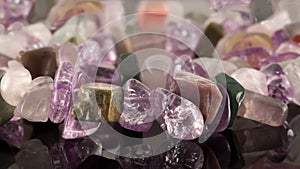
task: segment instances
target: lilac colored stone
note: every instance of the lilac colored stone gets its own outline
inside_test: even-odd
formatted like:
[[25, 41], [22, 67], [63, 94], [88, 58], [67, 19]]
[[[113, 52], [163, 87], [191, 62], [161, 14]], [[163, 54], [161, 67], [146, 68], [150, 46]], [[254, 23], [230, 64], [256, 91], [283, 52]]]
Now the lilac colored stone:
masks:
[[95, 82], [109, 83], [110, 84], [115, 81], [113, 80], [115, 75], [116, 69], [114, 65], [102, 63], [98, 67], [97, 73], [95, 78]]
[[238, 57], [244, 60], [248, 63], [254, 68], [259, 69], [259, 64], [262, 60], [271, 56], [272, 54], [272, 50], [269, 49], [264, 47], [250, 47], [252, 48], [248, 48], [240, 50], [230, 52], [221, 56], [222, 59], [228, 59], [232, 57]]
[[202, 133], [204, 126], [204, 122], [202, 114], [198, 107], [194, 104], [188, 100], [166, 90], [161, 88], [157, 88], [151, 92], [150, 100], [153, 106], [153, 109], [155, 112], [161, 127], [163, 130], [167, 130], [168, 134], [175, 138], [179, 139], [190, 140], [199, 137]]
[[24, 133], [24, 128], [22, 126], [20, 121], [9, 121], [0, 127], [0, 139], [5, 141], [9, 144], [18, 148], [20, 148], [22, 139], [23, 139]]
[[246, 6], [250, 5], [251, 1], [252, 0], [210, 0], [211, 2], [212, 8], [216, 11], [218, 11], [225, 7], [229, 7], [235, 5], [248, 5]]
[[298, 58], [300, 55], [300, 54], [292, 52], [288, 52], [284, 53], [279, 53], [272, 56], [261, 61], [260, 64], [261, 69], [262, 67], [267, 65], [271, 63], [276, 63], [285, 61]]
[[64, 122], [63, 132], [62, 133], [62, 137], [65, 139], [72, 139], [84, 137], [92, 134], [96, 132], [100, 125], [100, 123], [88, 122], [79, 121], [74, 119], [70, 113], [66, 118]]
[[98, 55], [102, 58], [103, 57], [102, 63], [113, 64], [111, 65], [117, 64], [117, 52], [115, 48], [115, 44], [112, 38], [112, 37], [109, 36], [104, 34], [103, 32], [99, 32], [94, 36], [92, 37], [97, 40], [101, 48], [101, 53]]
[[2, 24], [5, 26], [7, 26], [14, 22], [18, 21], [23, 22], [27, 22], [27, 18], [35, 2], [35, 0], [27, 0], [17, 1], [9, 0], [5, 0], [0, 2], [0, 24]]
[[149, 99], [150, 95], [150, 89], [145, 85], [138, 81], [134, 79], [129, 79], [123, 86], [124, 96], [123, 107], [123, 111], [120, 117], [119, 122], [123, 127], [134, 131], [145, 132], [147, 132], [152, 126], [153, 116], [150, 101]]
[[50, 120], [55, 123], [59, 123], [63, 121], [70, 110], [71, 102], [72, 96], [71, 98], [72, 92], [72, 82], [74, 74], [74, 70], [72, 64], [68, 62], [63, 62], [59, 67], [55, 76], [54, 83], [54, 88], [52, 92], [51, 105], [51, 110], [49, 116]]
[[92, 78], [87, 75], [83, 70], [78, 70], [80, 71], [76, 71], [76, 73], [74, 75], [72, 85], [73, 83], [73, 101], [74, 103], [78, 101], [78, 93], [81, 85], [92, 82]]
[[21, 146], [20, 150], [16, 156], [15, 155], [16, 163], [19, 168], [26, 169], [41, 168], [45, 169], [49, 169], [51, 168], [49, 158], [49, 154], [47, 146], [44, 145], [40, 140], [36, 139], [33, 139], [26, 142]]
[[275, 31], [272, 36], [272, 41], [275, 48], [277, 48], [281, 45], [280, 44], [289, 40], [289, 36], [288, 32], [283, 29], [282, 29]]
[[166, 50], [176, 55], [177, 56], [187, 55], [191, 57], [194, 57], [194, 51], [202, 34], [201, 35], [202, 31], [199, 27], [194, 26], [190, 21], [180, 21], [176, 22], [172, 22], [168, 23], [166, 34], [167, 32], [166, 41]]
[[285, 73], [283, 71], [281, 67], [277, 64], [272, 64], [265, 67], [261, 70], [266, 76], [267, 80], [268, 92], [270, 97], [277, 99], [287, 104], [288, 103], [294, 98], [294, 89]]
[[64, 149], [63, 145], [58, 143], [56, 143], [51, 147], [49, 152], [50, 156], [50, 161], [52, 169], [70, 169], [68, 160], [67, 159]]
[[64, 146], [65, 152], [71, 168], [77, 168], [81, 162], [82, 163], [88, 156], [93, 155], [97, 155], [101, 156], [102, 154], [102, 145], [98, 145], [92, 140], [88, 137], [85, 137], [83, 138], [74, 139], [70, 140], [66, 140]]
[[216, 132], [220, 132], [225, 130], [228, 126], [230, 121], [231, 115], [230, 101], [229, 96], [227, 92], [223, 92], [226, 93], [225, 98], [226, 99], [225, 102], [224, 110], [222, 116], [218, 125], [215, 131]]
[[195, 62], [193, 62], [194, 67], [195, 69], [195, 73], [193, 73], [199, 76], [201, 76], [205, 78], [209, 78], [209, 76], [206, 70], [199, 64]]

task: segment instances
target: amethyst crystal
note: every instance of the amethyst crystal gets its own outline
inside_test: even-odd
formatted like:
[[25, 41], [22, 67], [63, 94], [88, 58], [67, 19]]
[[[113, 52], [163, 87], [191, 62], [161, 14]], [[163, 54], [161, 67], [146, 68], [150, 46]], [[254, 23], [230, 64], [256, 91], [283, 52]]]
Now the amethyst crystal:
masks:
[[189, 140], [194, 139], [198, 137], [202, 134], [204, 123], [203, 117], [201, 112], [197, 106], [188, 100], [166, 90], [161, 88], [157, 88], [151, 92], [151, 102], [154, 106], [154, 110], [157, 114], [158, 120], [162, 129], [167, 130], [168, 134], [175, 138], [180, 139]]
[[287, 104], [288, 103], [294, 98], [294, 91], [293, 87], [290, 82], [288, 78], [283, 71], [281, 67], [277, 64], [272, 64], [265, 67], [261, 70], [266, 76], [267, 80], [268, 92], [270, 97], [277, 99]]
[[113, 82], [114, 76], [118, 76], [117, 75], [117, 74], [115, 75], [115, 74], [116, 69], [114, 65], [102, 63], [98, 66], [97, 73], [95, 78], [95, 82], [109, 83], [110, 84], [114, 82], [114, 80]]
[[288, 32], [283, 29], [282, 29], [280, 30], [279, 30], [273, 33], [272, 37], [272, 41], [275, 48], [278, 48], [280, 45], [282, 43], [289, 40], [289, 36]]
[[72, 65], [68, 62], [63, 62], [65, 63], [62, 63], [57, 71], [54, 81], [54, 89], [52, 93], [51, 106], [51, 110], [49, 116], [50, 120], [55, 123], [59, 123], [63, 121], [70, 110], [71, 103], [72, 87], [72, 81], [74, 73], [74, 70]]
[[21, 125], [21, 122], [19, 121], [9, 121], [0, 127], [0, 139], [5, 141], [9, 144], [18, 148], [21, 146], [21, 142], [23, 138], [24, 134], [24, 129]]
[[0, 24], [2, 24], [5, 26], [7, 26], [14, 22], [18, 21], [21, 22], [27, 22], [27, 17], [29, 14], [33, 5], [34, 5], [35, 1], [36, 0], [24, 0], [20, 1], [6, 0], [2, 0], [4, 1], [0, 1]]
[[216, 11], [217, 11], [227, 6], [240, 5], [249, 5], [251, 2], [251, 0], [210, 0], [212, 5], [212, 8]]
[[75, 139], [71, 140], [66, 140], [65, 143], [64, 147], [66, 154], [68, 160], [71, 168], [77, 168], [79, 164], [83, 162], [87, 157], [93, 154], [98, 155], [102, 155], [102, 146], [95, 143], [88, 137], [84, 137], [84, 138]]
[[170, 22], [167, 26], [166, 48], [166, 50], [176, 55], [177, 56], [187, 55], [191, 57], [194, 57], [194, 51], [201, 36], [202, 31], [197, 27], [188, 21], [180, 21], [178, 22]]
[[298, 58], [300, 55], [300, 54], [292, 52], [287, 52], [283, 53], [279, 53], [267, 58], [262, 60], [260, 63], [260, 67], [262, 68], [262, 67], [267, 65], [273, 63], [281, 62], [294, 59]]
[[123, 88], [124, 92], [124, 96], [123, 111], [119, 120], [119, 123], [125, 128], [136, 131], [144, 132], [148, 131], [151, 127], [152, 126], [153, 116], [151, 108], [150, 99], [149, 101], [150, 93], [150, 89], [146, 86], [140, 82], [134, 79], [130, 79], [124, 84]]

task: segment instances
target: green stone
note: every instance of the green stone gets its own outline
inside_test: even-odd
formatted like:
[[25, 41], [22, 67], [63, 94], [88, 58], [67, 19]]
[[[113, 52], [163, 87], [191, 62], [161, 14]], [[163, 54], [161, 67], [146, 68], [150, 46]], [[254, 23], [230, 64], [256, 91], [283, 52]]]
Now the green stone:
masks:
[[[1, 95], [0, 93], [0, 126], [7, 122], [8, 121], [13, 117], [14, 113], [14, 111], [15, 107], [10, 105], [4, 101], [4, 100]], [[2, 79], [2, 78], [1, 76], [0, 79], [0, 83]]]
[[115, 122], [119, 121], [120, 113], [122, 110], [123, 96], [123, 92], [121, 87], [109, 84], [103, 83], [89, 83], [81, 86], [79, 91], [78, 96], [79, 101], [74, 104], [74, 110], [72, 113], [73, 117], [77, 120], [88, 121], [92, 121], [99, 122], [103, 116], [105, 120], [109, 122]]
[[235, 80], [235, 79], [224, 73], [219, 73], [215, 78], [217, 82], [221, 84], [226, 88], [230, 98], [231, 117], [230, 122], [228, 127], [231, 127], [235, 119], [239, 108], [245, 96], [245, 91], [244, 87]]
[[138, 57], [134, 54], [129, 53], [127, 54], [123, 54], [119, 57], [118, 62], [117, 70], [120, 76], [120, 82], [121, 80], [120, 86], [124, 86], [122, 85], [125, 84], [126, 81], [132, 78], [136, 79], [137, 80], [141, 81], [140, 74], [139, 66], [137, 58]]

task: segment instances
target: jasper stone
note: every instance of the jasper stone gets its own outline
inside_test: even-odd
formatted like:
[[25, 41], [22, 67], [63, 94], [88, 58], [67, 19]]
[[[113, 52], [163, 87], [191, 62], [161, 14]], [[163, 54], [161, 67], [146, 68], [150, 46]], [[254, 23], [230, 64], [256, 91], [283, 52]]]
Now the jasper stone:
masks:
[[174, 88], [170, 90], [174, 92], [182, 97], [187, 99], [194, 103], [197, 107], [199, 107], [201, 111], [203, 114], [205, 121], [205, 123], [211, 123], [214, 119], [216, 117], [217, 113], [222, 101], [222, 95], [217, 86], [217, 85], [210, 80], [187, 72], [181, 72], [176, 74], [175, 78], [175, 82], [178, 85], [174, 85], [173, 84]]
[[67, 62], [63, 62], [59, 67], [55, 76], [53, 90], [51, 96], [51, 110], [49, 116], [50, 120], [55, 123], [59, 123], [63, 121], [70, 110], [72, 100], [72, 82], [74, 74], [74, 69], [71, 63]]
[[260, 61], [269, 57], [272, 55], [272, 51], [270, 49], [263, 47], [253, 47], [249, 48], [233, 51], [225, 54], [220, 57], [223, 59], [228, 59], [232, 57], [239, 57], [246, 61], [254, 68], [257, 69], [259, 69], [260, 65]]
[[264, 95], [268, 96], [267, 80], [264, 74], [261, 72], [257, 70], [250, 68], [244, 68], [240, 69], [231, 74], [232, 79], [233, 78], [242, 85], [245, 89]]
[[56, 53], [55, 53], [53, 48], [49, 47], [44, 47], [46, 48], [42, 48], [34, 50], [23, 52], [21, 52], [20, 57], [21, 62], [24, 66], [26, 68], [29, 70], [33, 78], [40, 76], [49, 76], [53, 78], [57, 69], [56, 57]]
[[123, 85], [124, 97], [123, 110], [119, 120], [119, 123], [125, 128], [135, 131], [145, 132], [149, 130], [152, 126], [153, 116], [150, 101], [149, 99], [150, 95], [150, 89], [146, 86], [140, 82], [134, 79], [130, 79]]
[[[4, 124], [12, 118], [14, 114], [13, 112], [14, 112], [15, 107], [10, 105], [7, 103], [6, 102], [2, 97], [0, 94], [0, 108], [1, 106], [0, 115], [0, 126]], [[2, 76], [0, 79], [1, 82], [2, 78]]]
[[115, 122], [119, 120], [120, 113], [122, 110], [123, 97], [123, 93], [122, 88], [117, 86], [103, 83], [89, 83], [81, 86], [78, 96], [79, 102], [75, 103], [74, 107], [75, 112], [72, 114], [75, 119], [83, 121], [92, 121], [99, 122], [102, 116], [109, 122]]
[[2, 78], [1, 83], [1, 94], [3, 99], [9, 104], [13, 106], [17, 106], [17, 105], [21, 100], [27, 90], [28, 87], [31, 82], [32, 81], [31, 76], [29, 71], [23, 67], [19, 67], [17, 66], [11, 68], [6, 72]]
[[262, 72], [266, 75], [268, 88], [269, 96], [273, 98], [275, 98], [282, 101], [282, 102], [287, 104], [288, 103], [294, 98], [294, 89], [290, 82], [289, 81], [288, 77], [286, 76], [281, 67], [277, 64], [272, 64], [263, 68]]
[[252, 92], [253, 91], [246, 90], [246, 94], [241, 106], [238, 112], [238, 116], [242, 117], [256, 121], [273, 126], [279, 126], [283, 124], [286, 118], [287, 114], [287, 105], [273, 98], [256, 93]]
[[49, 155], [48, 149], [41, 141], [37, 139], [33, 139], [26, 142], [21, 146], [21, 150], [20, 151], [16, 156], [16, 164], [17, 164], [19, 168], [27, 169], [38, 168], [50, 169], [51, 168], [49, 158], [50, 158]]
[[155, 105], [154, 111], [157, 113], [156, 116], [159, 120], [158, 121], [162, 129], [167, 130], [168, 134], [175, 138], [179, 139], [190, 140], [199, 137], [202, 133], [204, 125], [203, 117], [201, 112], [197, 106], [188, 100], [166, 90], [161, 88], [157, 88], [151, 92], [151, 100], [153, 105]]
[[217, 82], [223, 85], [227, 90], [229, 96], [230, 102], [231, 117], [228, 128], [229, 127], [231, 127], [236, 117], [238, 109], [243, 100], [245, 96], [245, 90], [243, 86], [236, 81], [236, 80], [224, 73], [221, 73], [215, 77]]

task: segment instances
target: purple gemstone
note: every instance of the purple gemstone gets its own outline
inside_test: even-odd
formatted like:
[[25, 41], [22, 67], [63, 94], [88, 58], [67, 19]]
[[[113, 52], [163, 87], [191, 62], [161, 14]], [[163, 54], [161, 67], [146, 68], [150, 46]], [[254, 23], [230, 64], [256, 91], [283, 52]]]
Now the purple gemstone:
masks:
[[286, 30], [280, 29], [282, 30], [279, 30], [273, 33], [272, 40], [274, 47], [277, 48], [281, 45], [280, 44], [289, 40], [289, 36], [288, 32], [284, 31]]
[[78, 101], [78, 93], [81, 85], [91, 82], [92, 82], [92, 78], [87, 75], [86, 73], [81, 70], [80, 70], [74, 74], [73, 81], [73, 101], [74, 103]]
[[102, 63], [104, 64], [99, 65], [98, 68], [97, 73], [95, 78], [95, 82], [109, 83], [110, 85], [113, 81], [113, 79], [115, 75], [116, 69], [114, 65], [108, 64]]
[[294, 91], [293, 87], [290, 82], [288, 78], [283, 71], [281, 67], [277, 64], [272, 64], [265, 67], [261, 70], [266, 76], [267, 80], [268, 92], [270, 97], [277, 99], [287, 104], [288, 103], [293, 99], [294, 95]]
[[202, 77], [210, 79], [209, 78], [209, 76], [207, 72], [202, 66], [195, 62], [193, 62], [193, 63], [195, 70], [194, 74], [199, 75], [197, 76], [202, 76]]
[[22, 126], [20, 121], [9, 121], [0, 127], [0, 139], [5, 141], [9, 144], [18, 148], [20, 148], [22, 139], [23, 139], [24, 133], [24, 128]]
[[250, 5], [251, 1], [252, 0], [210, 0], [211, 2], [212, 8], [216, 11], [217, 11], [227, 6], [240, 5]]
[[27, 17], [29, 14], [35, 2], [35, 0], [24, 0], [20, 1], [8, 0], [2, 0], [4, 1], [0, 1], [0, 24], [2, 24], [7, 27], [8, 26], [12, 23], [17, 22], [15, 21], [23, 22], [27, 22]]
[[225, 100], [226, 98], [225, 103], [224, 110], [222, 116], [220, 120], [220, 122], [215, 131], [215, 132], [219, 132], [223, 131], [228, 127], [230, 120], [231, 116], [230, 101], [228, 93], [226, 91], [226, 93]]
[[50, 149], [50, 161], [52, 169], [70, 169], [68, 161], [62, 144], [56, 143]]
[[96, 132], [99, 127], [100, 124], [99, 123], [87, 122], [81, 122], [77, 120], [76, 120], [69, 114], [64, 122], [64, 124], [62, 136], [65, 139], [72, 139], [84, 137], [92, 134]]
[[260, 62], [260, 66], [262, 69], [262, 67], [267, 65], [271, 63], [283, 62], [284, 61], [295, 59], [299, 57], [300, 55], [300, 54], [292, 52], [285, 52], [287, 53], [282, 53], [276, 54], [270, 57], [265, 59]]
[[150, 102], [149, 98], [150, 94], [150, 89], [146, 86], [140, 82], [134, 79], [130, 79], [123, 85], [124, 94], [123, 111], [120, 117], [119, 122], [123, 127], [134, 131], [145, 132], [149, 130], [152, 126], [153, 116]]
[[71, 168], [77, 168], [81, 162], [82, 163], [88, 156], [95, 154], [93, 155], [102, 155], [102, 146], [95, 143], [88, 137], [84, 137], [84, 138], [75, 139], [71, 140], [66, 140], [65, 143], [64, 147], [66, 154], [68, 160]]
[[161, 88], [157, 88], [151, 92], [151, 102], [156, 113], [156, 117], [158, 117], [158, 121], [162, 129], [167, 130], [168, 134], [175, 138], [179, 139], [190, 140], [199, 137], [202, 133], [204, 126], [204, 122], [202, 114], [198, 107], [190, 101], [179, 96], [166, 90]]
[[176, 55], [177, 56], [187, 55], [191, 57], [194, 57], [194, 52], [193, 52], [196, 48], [198, 42], [201, 36], [201, 32], [202, 32], [201, 28], [195, 26], [189, 21], [181, 21], [179, 22], [172, 22], [168, 23], [167, 27], [166, 46], [166, 50]]
[[71, 98], [72, 92], [72, 81], [74, 73], [74, 70], [72, 64], [68, 62], [64, 62], [59, 67], [55, 76], [54, 83], [54, 90], [52, 91], [51, 106], [51, 110], [49, 116], [50, 120], [55, 123], [59, 123], [63, 121], [67, 115], [67, 114], [70, 110], [71, 102], [72, 96]]

